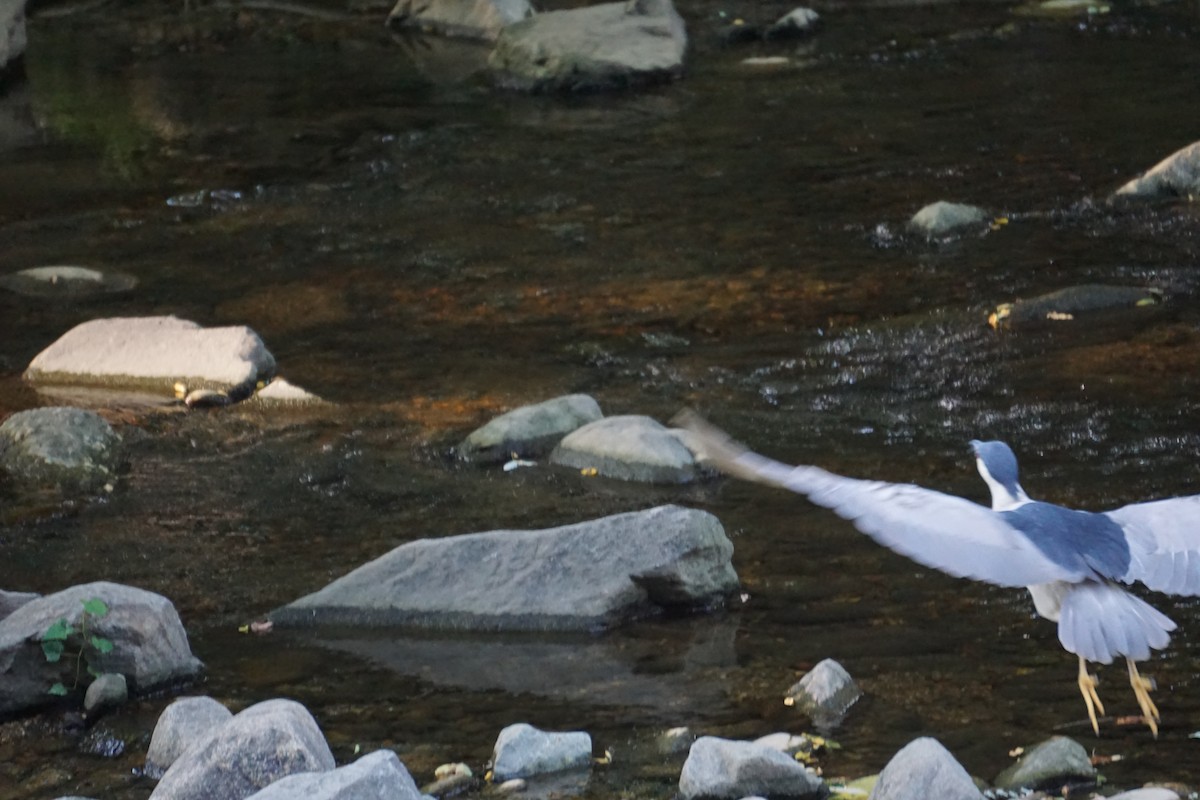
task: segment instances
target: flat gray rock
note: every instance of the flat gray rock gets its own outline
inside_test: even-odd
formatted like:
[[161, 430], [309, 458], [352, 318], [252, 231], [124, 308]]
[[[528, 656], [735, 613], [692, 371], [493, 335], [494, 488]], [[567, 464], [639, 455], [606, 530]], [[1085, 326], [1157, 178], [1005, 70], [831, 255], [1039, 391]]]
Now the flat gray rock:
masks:
[[496, 780], [501, 782], [516, 778], [524, 778], [542, 774], [589, 767], [591, 763], [592, 743], [590, 735], [585, 732], [545, 732], [523, 722], [505, 727], [499, 735], [493, 751], [493, 772]]
[[817, 726], [823, 728], [834, 726], [841, 721], [847, 711], [861, 696], [861, 691], [845, 668], [833, 659], [824, 659], [816, 665], [789, 689], [786, 696], [796, 708], [810, 715]]
[[363, 756], [351, 764], [325, 772], [309, 772], [294, 774], [280, 779], [251, 796], [251, 800], [359, 800], [422, 800], [423, 796], [410, 774], [393, 751], [379, 750]]
[[174, 607], [165, 597], [136, 588], [107, 582], [97, 582], [73, 587], [26, 603], [0, 622], [0, 715], [38, 707], [47, 701], [49, 687], [60, 680], [70, 686], [67, 663], [47, 663], [40, 644], [41, 637], [56, 620], [64, 618], [78, 629], [84, 602], [95, 597], [108, 605], [108, 613], [88, 620], [89, 632], [112, 641], [114, 647], [107, 654], [88, 650], [89, 665], [101, 673], [123, 673], [133, 691], [142, 692], [155, 687], [197, 675], [204, 665], [191, 654], [186, 634]]
[[335, 762], [322, 733], [308, 710], [294, 701], [277, 699], [261, 702], [244, 710], [188, 747], [165, 773], [151, 795], [151, 800], [241, 800], [252, 795], [284, 777], [299, 773], [334, 770]]
[[1158, 290], [1142, 287], [1120, 286], [1096, 284], [1068, 287], [1035, 297], [998, 305], [987, 321], [994, 328], [1027, 324], [1065, 322], [1073, 321], [1077, 315], [1161, 305], [1164, 296]]
[[580, 469], [595, 469], [600, 475], [626, 480], [659, 483], [688, 483], [698, 478], [701, 469], [693, 453], [684, 443], [680, 433], [667, 428], [649, 417], [636, 415], [605, 417], [586, 425], [564, 437], [549, 457], [552, 463]]
[[933, 797], [942, 800], [982, 800], [983, 796], [968, 773], [937, 740], [923, 736], [911, 742], [895, 754], [880, 774], [868, 800], [928, 800]]
[[1192, 198], [1200, 194], [1200, 140], [1173, 153], [1138, 177], [1121, 186], [1113, 194], [1113, 199], [1147, 199]]
[[581, 91], [618, 88], [672, 79], [681, 75], [687, 39], [684, 23], [669, 0], [629, 0], [621, 3], [611, 3], [540, 14], [502, 29], [488, 64], [502, 85], [529, 91]]
[[756, 795], [773, 798], [817, 798], [826, 795], [823, 781], [803, 765], [787, 754], [764, 745], [708, 736], [697, 739], [691, 746], [679, 780], [680, 793], [685, 800], [708, 798], [715, 800], [729, 800]]
[[93, 412], [75, 408], [54, 407], [33, 409], [16, 413], [0, 424], [0, 469], [21, 486], [55, 488], [71, 492], [93, 492], [114, 481], [121, 457], [121, 438], [103, 418]]
[[914, 214], [909, 223], [909, 227], [930, 237], [946, 235], [959, 228], [980, 224], [990, 216], [985, 209], [971, 205], [942, 201], [938, 201], [924, 207]]
[[585, 630], [612, 626], [663, 607], [706, 605], [737, 589], [738, 579], [731, 563], [732, 545], [716, 518], [705, 512], [670, 505], [542, 530], [503, 530], [410, 542], [336, 580], [324, 588], [271, 613], [272, 620], [279, 625], [406, 625], [434, 628], [488, 630]]
[[1014, 763], [1000, 773], [993, 784], [1002, 789], [1013, 789], [1026, 788], [1035, 789], [1061, 786], [1065, 779], [1076, 778], [1092, 778], [1097, 774], [1087, 751], [1081, 744], [1067, 737], [1055, 736], [1030, 748]]
[[153, 778], [159, 778], [189, 746], [232, 718], [232, 712], [219, 702], [207, 696], [179, 698], [171, 703], [160, 715], [155, 726], [147, 752], [144, 773]]
[[521, 407], [497, 417], [473, 432], [457, 447], [458, 456], [466, 460], [480, 462], [497, 462], [509, 460], [514, 452], [520, 457], [537, 457], [549, 452], [564, 436], [591, 422], [601, 419], [603, 415], [599, 405], [592, 397], [584, 394], [575, 394], [555, 398], [536, 404]]
[[76, 326], [35, 357], [25, 372], [25, 378], [36, 385], [90, 387], [123, 390], [139, 390], [174, 397], [176, 384], [183, 384], [188, 390], [207, 389], [224, 392], [238, 399], [248, 396], [258, 381], [269, 381], [275, 371], [275, 361], [258, 336], [246, 326], [203, 328], [196, 323], [168, 316], [98, 319]]
[[136, 278], [123, 273], [109, 271], [105, 272], [84, 267], [65, 265], [53, 265], [32, 268], [0, 276], [0, 287], [24, 296], [54, 298], [79, 298], [94, 295], [111, 294], [129, 291], [137, 285]]
[[494, 41], [504, 27], [533, 16], [534, 10], [527, 0], [399, 0], [388, 15], [388, 24], [449, 36]]

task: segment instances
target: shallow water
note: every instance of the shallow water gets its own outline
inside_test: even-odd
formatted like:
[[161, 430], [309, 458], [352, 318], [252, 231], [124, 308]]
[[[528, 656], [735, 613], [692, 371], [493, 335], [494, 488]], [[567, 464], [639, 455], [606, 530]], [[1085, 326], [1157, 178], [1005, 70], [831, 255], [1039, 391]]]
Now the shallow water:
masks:
[[[666, 797], [673, 792], [682, 758], [657, 756], [652, 737], [672, 725], [738, 738], [809, 727], [780, 698], [804, 671], [826, 656], [839, 659], [868, 692], [833, 736], [843, 745], [821, 763], [828, 776], [872, 773], [913, 736], [936, 735], [974, 774], [993, 777], [1013, 749], [1061, 731], [1120, 761], [1102, 768], [1114, 787], [1155, 779], [1200, 782], [1187, 734], [1200, 728], [1193, 601], [1153, 598], [1182, 625], [1170, 649], [1145, 668], [1158, 678], [1162, 736], [1107, 723], [1099, 740], [1089, 734], [1070, 658], [1023, 594], [964, 583], [916, 567], [791, 495], [729, 482], [682, 488], [630, 485], [541, 468], [506, 474], [454, 464], [448, 448], [498, 411], [571, 391], [593, 393], [607, 413], [646, 413], [662, 419], [693, 405], [764, 453], [849, 474], [912, 482], [985, 500], [964, 442], [974, 437], [1009, 439], [1022, 458], [1025, 487], [1042, 498], [1093, 509], [1198, 490], [1198, 217], [1188, 205], [1112, 211], [1101, 200], [1118, 184], [1196, 137], [1191, 113], [1198, 62], [1194, 9], [1168, 6], [1079, 21], [1032, 22], [1001, 7], [830, 10], [824, 31], [809, 43], [719, 47], [720, 4], [683, 4], [693, 43], [686, 80], [636, 94], [561, 99], [504, 95], [462, 77], [462, 49], [389, 36], [372, 16], [334, 21], [210, 7], [178, 18], [152, 8], [33, 18], [23, 101], [37, 125], [0, 154], [0, 273], [58, 262], [128, 272], [140, 282], [132, 293], [59, 302], [0, 293], [0, 414], [44, 403], [19, 381], [27, 361], [72, 324], [98, 316], [171, 313], [207, 324], [249, 324], [263, 336], [288, 379], [338, 403], [317, 412], [112, 413], [129, 445], [129, 470], [111, 498], [53, 513], [9, 504], [0, 520], [0, 587], [48, 592], [84, 580], [113, 579], [161, 592], [175, 601], [208, 672], [202, 690], [237, 708], [273, 696], [295, 697], [313, 710], [341, 763], [378, 746], [394, 747], [421, 783], [444, 761], [484, 764], [500, 727], [516, 721], [589, 731], [615, 763], [593, 770], [588, 796]], [[236, 627], [411, 539], [499, 528], [552, 526], [669, 501], [715, 512], [733, 539], [747, 600], [710, 617], [650, 621], [600, 637], [483, 637], [417, 634], [246, 637]], [[83, 755], [72, 735], [0, 734], [0, 795], [146, 798], [153, 783], [134, 774], [164, 697], [144, 699], [101, 723], [130, 742], [120, 758]], [[1172, 299], [1159, 309], [997, 335], [983, 321], [996, 303], [1086, 282], [1160, 285]], [[933, 245], [904, 236], [903, 221], [922, 204], [944, 198], [987, 204], [1011, 221], [986, 234]], [[1105, 669], [1100, 693], [1116, 715], [1135, 708], [1120, 668]], [[790, 69], [750, 70], [745, 56], [791, 55]], [[754, 12], [771, 19], [789, 7], [766, 2]]]

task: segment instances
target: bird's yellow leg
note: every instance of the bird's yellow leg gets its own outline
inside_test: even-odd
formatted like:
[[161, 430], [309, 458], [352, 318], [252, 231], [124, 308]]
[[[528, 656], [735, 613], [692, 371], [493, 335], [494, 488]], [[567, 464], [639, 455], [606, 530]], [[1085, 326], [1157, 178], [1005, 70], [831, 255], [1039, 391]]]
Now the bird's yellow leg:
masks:
[[1099, 728], [1097, 716], [1097, 709], [1102, 716], [1106, 712], [1096, 692], [1097, 681], [1094, 675], [1088, 674], [1086, 661], [1080, 656], [1079, 666], [1078, 684], [1087, 708], [1088, 714], [1095, 734], [1099, 736]]
[[1149, 695], [1149, 691], [1154, 688], [1154, 683], [1149, 679], [1140, 676], [1135, 663], [1133, 659], [1127, 657], [1127, 661], [1131, 686], [1143, 715], [1143, 719], [1150, 728], [1156, 739], [1158, 735], [1158, 727], [1157, 723], [1160, 718], [1159, 711]]

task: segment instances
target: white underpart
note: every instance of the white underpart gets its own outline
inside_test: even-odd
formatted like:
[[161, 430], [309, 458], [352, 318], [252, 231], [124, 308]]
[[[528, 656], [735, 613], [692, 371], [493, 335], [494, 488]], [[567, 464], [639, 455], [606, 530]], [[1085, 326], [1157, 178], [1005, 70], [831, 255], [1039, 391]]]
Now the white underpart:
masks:
[[989, 488], [992, 498], [992, 510], [999, 512], [1014, 509], [1032, 501], [1018, 484], [1016, 486], [1016, 494], [1011, 493], [1005, 486], [994, 478], [988, 470], [982, 459], [977, 457], [976, 464], [978, 471]]

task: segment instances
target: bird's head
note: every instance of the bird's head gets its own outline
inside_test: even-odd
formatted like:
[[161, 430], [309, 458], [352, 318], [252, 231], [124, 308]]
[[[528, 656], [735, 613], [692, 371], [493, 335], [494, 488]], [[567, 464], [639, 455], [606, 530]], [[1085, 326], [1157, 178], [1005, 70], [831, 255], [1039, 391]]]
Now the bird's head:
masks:
[[991, 491], [993, 510], [1000, 511], [1010, 509], [1028, 502], [1028, 497], [1018, 482], [1018, 464], [1014, 454], [1007, 444], [999, 441], [986, 441], [972, 440], [970, 444], [976, 458], [977, 469]]

